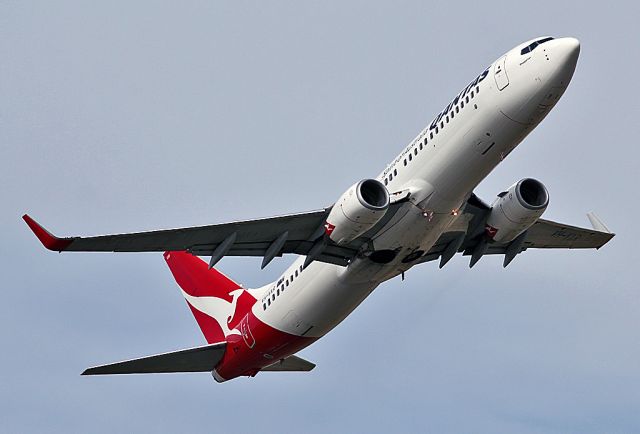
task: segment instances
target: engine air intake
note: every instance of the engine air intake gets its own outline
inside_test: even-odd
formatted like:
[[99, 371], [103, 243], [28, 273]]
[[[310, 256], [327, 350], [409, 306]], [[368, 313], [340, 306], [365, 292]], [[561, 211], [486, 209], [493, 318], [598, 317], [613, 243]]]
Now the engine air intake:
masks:
[[548, 205], [549, 197], [548, 193], [544, 185], [538, 180], [531, 178], [527, 178], [520, 181], [517, 186], [516, 191], [518, 198], [523, 205], [530, 209], [538, 209], [546, 207]]
[[386, 209], [389, 204], [389, 196], [388, 191], [382, 183], [373, 179], [367, 179], [360, 182], [356, 189], [358, 198], [361, 203], [368, 208], [378, 210]]

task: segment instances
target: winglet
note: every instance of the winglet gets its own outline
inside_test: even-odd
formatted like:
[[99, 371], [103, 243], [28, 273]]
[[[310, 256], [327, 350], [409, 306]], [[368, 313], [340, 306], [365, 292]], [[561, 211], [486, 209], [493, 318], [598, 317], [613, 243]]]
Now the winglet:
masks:
[[58, 238], [45, 229], [29, 216], [26, 213], [22, 218], [40, 241], [47, 249], [60, 252], [66, 249], [73, 240], [73, 238]]
[[597, 216], [594, 212], [588, 212], [587, 216], [593, 228], [594, 229], [598, 231], [607, 233], [611, 233], [611, 232], [607, 227]]

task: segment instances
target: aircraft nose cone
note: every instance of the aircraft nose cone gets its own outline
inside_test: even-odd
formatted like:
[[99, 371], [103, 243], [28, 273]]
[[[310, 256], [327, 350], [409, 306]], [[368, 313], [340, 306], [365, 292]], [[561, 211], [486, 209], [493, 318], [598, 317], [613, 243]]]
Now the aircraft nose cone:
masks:
[[580, 43], [578, 39], [570, 37], [564, 38], [565, 52], [566, 50], [567, 60], [576, 62], [580, 52]]
[[568, 37], [553, 40], [549, 45], [550, 57], [552, 61], [550, 65], [553, 77], [561, 82], [566, 86], [572, 77], [576, 67], [580, 51], [580, 43], [576, 38]]
[[578, 39], [571, 37], [562, 38], [558, 47], [559, 54], [562, 58], [565, 68], [575, 68], [580, 51], [580, 43]]

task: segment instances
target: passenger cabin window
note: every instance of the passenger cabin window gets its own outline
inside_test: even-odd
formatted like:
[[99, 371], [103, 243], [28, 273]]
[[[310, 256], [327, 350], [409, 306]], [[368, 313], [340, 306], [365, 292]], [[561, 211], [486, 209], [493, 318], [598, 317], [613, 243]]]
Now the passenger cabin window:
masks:
[[397, 169], [394, 169], [394, 173], [393, 171], [394, 176], [397, 176]]
[[544, 43], [554, 39], [553, 37], [547, 37], [534, 42], [529, 45], [521, 50], [521, 55], [527, 54], [528, 53], [532, 51], [540, 45]]

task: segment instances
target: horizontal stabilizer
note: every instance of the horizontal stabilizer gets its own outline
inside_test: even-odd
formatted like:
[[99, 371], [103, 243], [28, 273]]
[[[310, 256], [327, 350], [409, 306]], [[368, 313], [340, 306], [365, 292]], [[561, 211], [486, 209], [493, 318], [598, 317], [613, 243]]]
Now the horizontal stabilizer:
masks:
[[279, 360], [273, 364], [261, 369], [261, 371], [301, 371], [305, 372], [310, 371], [315, 368], [315, 364], [294, 355]]
[[84, 371], [81, 375], [137, 374], [148, 373], [204, 372], [211, 372], [224, 355], [226, 342], [221, 342], [208, 345], [166, 353], [89, 368]]

